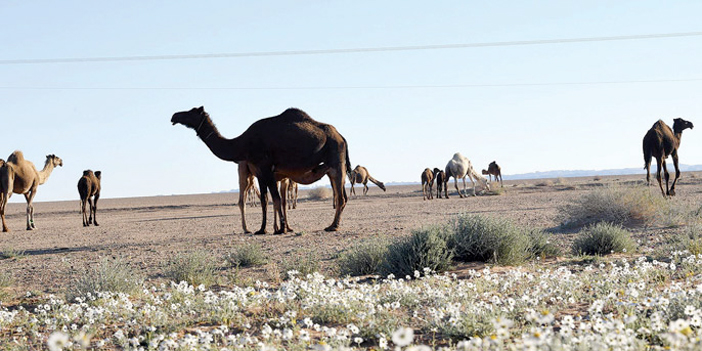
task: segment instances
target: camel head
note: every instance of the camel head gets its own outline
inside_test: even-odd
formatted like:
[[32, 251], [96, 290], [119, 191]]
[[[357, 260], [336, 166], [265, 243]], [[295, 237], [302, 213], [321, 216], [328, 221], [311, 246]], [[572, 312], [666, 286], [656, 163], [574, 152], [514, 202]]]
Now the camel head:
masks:
[[204, 122], [209, 116], [207, 112], [205, 112], [204, 108], [205, 107], [201, 106], [187, 111], [176, 112], [172, 117], [171, 121], [173, 125], [180, 124], [192, 129], [196, 130], [197, 133], [199, 130], [202, 126]]
[[489, 173], [487, 170], [483, 169], [481, 170], [483, 171], [481, 171], [483, 175], [488, 175]]
[[432, 172], [435, 177], [436, 177], [436, 176], [441, 170], [437, 168], [434, 168]]
[[690, 128], [688, 129], [693, 129], [693, 123], [682, 119], [683, 118], [675, 118], [674, 121], [673, 127], [673, 131], [676, 133], [682, 133], [684, 129]]
[[94, 173], [97, 179], [101, 179], [101, 171], [97, 171]]
[[46, 164], [47, 164], [51, 163], [54, 167], [63, 165], [62, 159], [57, 156], [53, 154], [51, 154], [46, 156]]

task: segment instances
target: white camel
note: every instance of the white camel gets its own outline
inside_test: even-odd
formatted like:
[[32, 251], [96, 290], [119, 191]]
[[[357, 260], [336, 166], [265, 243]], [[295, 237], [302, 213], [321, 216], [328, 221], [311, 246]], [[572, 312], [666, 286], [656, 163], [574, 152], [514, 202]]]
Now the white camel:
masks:
[[[487, 179], [478, 174], [473, 168], [470, 160], [459, 153], [455, 153], [446, 166], [445, 171], [447, 184], [450, 177], [454, 177], [455, 181], [455, 187], [460, 197], [463, 198], [466, 191], [466, 185], [465, 178], [468, 177], [473, 184], [473, 194], [476, 195], [476, 181], [480, 181], [485, 189], [489, 190], [489, 186], [487, 182]], [[459, 178], [463, 180], [463, 193], [459, 190], [458, 183]]]

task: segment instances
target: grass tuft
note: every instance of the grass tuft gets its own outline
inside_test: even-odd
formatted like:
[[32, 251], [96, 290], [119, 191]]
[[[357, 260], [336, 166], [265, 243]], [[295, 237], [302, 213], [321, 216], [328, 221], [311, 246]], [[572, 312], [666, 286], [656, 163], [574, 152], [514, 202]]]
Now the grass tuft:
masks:
[[333, 197], [333, 190], [327, 187], [315, 187], [317, 188], [310, 189], [308, 192], [308, 198], [311, 200], [325, 200], [329, 199]]
[[266, 264], [267, 262], [266, 256], [259, 244], [252, 243], [248, 243], [236, 247], [230, 252], [225, 255], [225, 259], [232, 265], [236, 267], [247, 267], [258, 266]]
[[379, 273], [380, 268], [388, 251], [388, 247], [390, 243], [387, 237], [374, 237], [357, 243], [341, 253], [338, 259], [339, 273], [343, 276], [356, 276], [374, 274]]
[[217, 282], [216, 272], [216, 268], [211, 254], [203, 251], [195, 251], [190, 253], [180, 253], [168, 261], [164, 268], [164, 276], [177, 283], [185, 281], [194, 286], [202, 285], [209, 287]]
[[434, 271], [440, 272], [446, 270], [450, 267], [453, 254], [449, 249], [447, 243], [449, 232], [446, 227], [438, 226], [433, 226], [427, 228], [413, 231], [412, 235], [400, 238], [388, 246], [388, 251], [384, 261], [380, 268], [381, 274], [386, 275], [393, 274], [398, 277], [412, 276], [416, 270], [422, 272], [424, 268], [428, 268]]
[[118, 292], [131, 294], [139, 291], [143, 284], [143, 279], [140, 275], [135, 273], [128, 265], [119, 260], [109, 261], [104, 258], [100, 263], [81, 274], [71, 287], [67, 290], [66, 295], [67, 301], [72, 301], [78, 297], [82, 297], [90, 293], [106, 291], [113, 292]]
[[620, 253], [633, 252], [636, 246], [634, 242], [631, 238], [629, 232], [620, 225], [601, 222], [590, 226], [583, 230], [574, 241], [572, 246], [574, 255], [607, 255], [611, 253]]
[[457, 260], [467, 262], [475, 261], [496, 263], [504, 265], [510, 265], [523, 263], [532, 255], [531, 250], [536, 250], [530, 246], [529, 234], [524, 230], [504, 219], [487, 217], [480, 215], [459, 215], [453, 224], [453, 234], [449, 240], [449, 246], [453, 251]]
[[591, 191], [574, 200], [570, 203], [560, 207], [558, 217], [563, 228], [572, 228], [583, 227], [594, 223], [605, 222], [627, 226], [646, 225], [655, 221], [657, 213], [665, 206], [664, 199], [659, 196], [653, 196], [647, 188], [642, 186], [624, 187], [613, 185], [607, 185]]

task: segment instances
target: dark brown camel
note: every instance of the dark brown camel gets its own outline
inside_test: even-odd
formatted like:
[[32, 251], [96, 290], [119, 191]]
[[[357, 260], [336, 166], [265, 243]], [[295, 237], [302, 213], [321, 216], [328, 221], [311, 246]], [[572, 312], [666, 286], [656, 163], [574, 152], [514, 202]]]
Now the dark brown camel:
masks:
[[489, 165], [487, 170], [483, 169], [482, 172], [483, 175], [488, 175], [491, 182], [492, 180], [492, 176], [494, 176], [496, 181], [499, 181], [501, 187], [503, 187], [502, 177], [501, 172], [501, 167], [494, 161], [489, 164]]
[[437, 168], [434, 168], [435, 181], [437, 185], [437, 198], [442, 198], [441, 192], [444, 191], [444, 195], [448, 200], [447, 187], [447, 183], [448, 179], [446, 176], [444, 171]]
[[[655, 156], [657, 163], [657, 172], [656, 177], [663, 196], [675, 196], [675, 185], [680, 175], [678, 160], [678, 151], [680, 144], [682, 132], [688, 128], [693, 129], [693, 124], [680, 118], [675, 118], [672, 131], [662, 120], [657, 121], [645, 135], [643, 141], [643, 149], [645, 165], [644, 168], [647, 172], [647, 184], [650, 184], [650, 170], [651, 158]], [[671, 186], [668, 189], [669, 177], [665, 159], [669, 156], [672, 156], [676, 174]], [[661, 169], [665, 172], [666, 190], [663, 190], [661, 175]]]
[[383, 183], [375, 179], [370, 175], [365, 167], [359, 165], [351, 172], [350, 172], [349, 176], [351, 187], [350, 193], [355, 195], [354, 186], [356, 182], [364, 185], [363, 195], [367, 194], [369, 188], [368, 188], [367, 184], [369, 180], [375, 184], [384, 191], [387, 191]]
[[263, 214], [262, 226], [257, 233], [264, 234], [266, 225], [267, 192], [271, 192], [275, 210], [280, 217], [280, 225], [276, 233], [282, 233], [287, 226], [286, 219], [281, 208], [281, 197], [275, 181], [286, 177], [300, 184], [310, 184], [327, 175], [330, 180], [335, 197], [336, 203], [336, 211], [333, 222], [324, 230], [335, 231], [339, 229], [341, 215], [348, 199], [344, 188], [345, 178], [350, 167], [347, 142], [333, 126], [316, 121], [299, 109], [289, 109], [277, 116], [262, 119], [254, 123], [238, 137], [230, 139], [223, 138], [202, 106], [189, 110], [175, 113], [170, 121], [174, 124], [180, 124], [193, 129], [215, 156], [226, 161], [239, 162], [246, 161], [248, 168], [258, 180], [261, 193], [261, 202]]
[[[92, 172], [91, 170], [85, 170], [77, 185], [81, 201], [81, 210], [83, 221], [83, 226], [86, 227], [92, 224], [99, 226], [96, 216], [97, 204], [100, 194], [101, 187], [100, 183], [101, 179], [101, 171]], [[86, 204], [89, 204], [89, 210], [86, 211]]]
[[[429, 168], [425, 168], [421, 175], [422, 188], [423, 194], [423, 200], [428, 200], [426, 199], [433, 200], [433, 189], [432, 189], [434, 181], [434, 173]], [[428, 191], [428, 196], [427, 194]]]

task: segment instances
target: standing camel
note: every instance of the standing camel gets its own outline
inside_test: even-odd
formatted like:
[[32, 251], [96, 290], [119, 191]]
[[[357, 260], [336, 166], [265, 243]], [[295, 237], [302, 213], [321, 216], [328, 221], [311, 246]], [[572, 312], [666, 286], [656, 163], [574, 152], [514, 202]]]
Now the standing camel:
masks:
[[365, 167], [357, 165], [355, 169], [349, 174], [349, 178], [351, 183], [351, 188], [350, 193], [355, 195], [354, 187], [355, 183], [360, 183], [364, 185], [363, 195], [367, 194], [369, 188], [368, 188], [367, 184], [369, 180], [375, 184], [384, 191], [387, 191], [383, 183], [375, 179], [370, 175]]
[[[425, 168], [421, 175], [422, 188], [423, 194], [423, 200], [428, 200], [426, 199], [433, 200], [433, 189], [432, 189], [434, 181], [434, 174], [429, 168]], [[428, 190], [428, 195], [426, 194]]]
[[[463, 198], [466, 191], [465, 177], [469, 177], [469, 178], [473, 184], [474, 197], [476, 193], [476, 181], [480, 180], [485, 188], [489, 190], [489, 186], [486, 179], [475, 172], [469, 159], [463, 156], [459, 153], [455, 153], [452, 158], [447, 164], [445, 170], [447, 183], [451, 176], [455, 178], [455, 187], [460, 197]], [[463, 192], [462, 194], [458, 187], [458, 180], [459, 178], [463, 180]]]
[[499, 181], [501, 187], [503, 187], [502, 177], [501, 172], [501, 167], [494, 161], [489, 164], [489, 165], [487, 170], [483, 169], [482, 172], [483, 175], [488, 175], [491, 182], [492, 180], [492, 176], [494, 176], [496, 181]]
[[289, 185], [287, 191], [287, 195], [289, 203], [288, 204], [289, 209], [296, 209], [297, 205], [298, 195], [298, 185], [295, 181], [289, 180]]
[[[644, 168], [647, 173], [646, 179], [649, 186], [650, 184], [650, 170], [651, 158], [655, 156], [657, 163], [657, 172], [656, 177], [663, 196], [675, 196], [675, 185], [680, 175], [678, 160], [678, 150], [680, 146], [681, 136], [683, 131], [688, 128], [693, 129], [693, 123], [684, 120], [680, 118], [675, 118], [672, 131], [662, 120], [658, 120], [645, 135], [643, 141], [643, 151], [645, 164]], [[672, 156], [676, 174], [671, 186], [668, 189], [669, 177], [665, 159], [669, 156]], [[665, 192], [663, 189], [661, 175], [661, 170], [665, 172], [666, 188]]]
[[258, 180], [261, 193], [261, 202], [263, 214], [262, 226], [256, 234], [265, 234], [267, 202], [265, 198], [270, 190], [274, 205], [274, 209], [280, 217], [280, 227], [274, 232], [280, 235], [287, 226], [286, 219], [281, 208], [281, 197], [275, 181], [286, 177], [300, 184], [310, 184], [327, 175], [330, 179], [336, 202], [336, 209], [333, 223], [324, 230], [329, 231], [337, 231], [340, 226], [341, 215], [348, 199], [344, 187], [345, 177], [350, 166], [346, 141], [333, 126], [316, 121], [300, 110], [292, 108], [277, 116], [262, 119], [254, 123], [239, 136], [231, 139], [223, 138], [202, 106], [189, 110], [175, 113], [170, 121], [174, 124], [181, 124], [195, 130], [197, 135], [208, 147], [213, 154], [222, 160], [236, 162], [246, 161], [249, 170]]
[[56, 166], [62, 166], [62, 160], [53, 154], [47, 155], [44, 167], [41, 171], [37, 171], [33, 163], [24, 159], [22, 151], [14, 151], [8, 158], [2, 167], [0, 167], [0, 215], [4, 232], [10, 231], [5, 222], [5, 211], [7, 203], [13, 193], [24, 195], [27, 202], [27, 230], [37, 229], [34, 222], [34, 210], [32, 202], [37, 190], [38, 186], [45, 183]]
[[434, 168], [435, 181], [437, 186], [437, 198], [441, 199], [442, 197], [441, 192], [444, 191], [445, 198], [449, 199], [448, 198], [447, 189], [447, 180], [448, 180], [444, 171], [437, 168]]
[[[100, 194], [101, 187], [100, 183], [101, 179], [101, 171], [92, 172], [91, 170], [85, 170], [77, 185], [81, 201], [81, 211], [83, 219], [83, 226], [86, 227], [94, 223], [95, 226], [99, 226], [96, 216], [97, 204]], [[86, 204], [89, 204], [89, 210], [86, 212]]]

